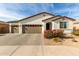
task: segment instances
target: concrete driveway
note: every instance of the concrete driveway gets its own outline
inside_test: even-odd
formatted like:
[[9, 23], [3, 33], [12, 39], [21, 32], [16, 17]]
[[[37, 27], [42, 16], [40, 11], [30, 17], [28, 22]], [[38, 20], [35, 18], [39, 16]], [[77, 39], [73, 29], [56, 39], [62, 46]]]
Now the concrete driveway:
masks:
[[3, 46], [11, 46], [24, 45], [41, 45], [41, 34], [4, 34], [6, 35], [1, 35], [0, 38], [0, 45]]
[[[38, 51], [39, 48], [41, 48], [41, 44], [42, 44], [42, 37], [41, 34], [5, 34], [4, 36], [3, 34], [0, 34], [0, 55], [35, 55], [35, 54], [34, 54], [35, 52], [34, 51], [36, 51], [37, 50]], [[34, 52], [34, 53], [31, 52]], [[20, 51], [19, 50], [20, 49]], [[17, 52], [15, 53], [15, 52]], [[19, 53], [21, 53], [19, 54]], [[18, 51], [19, 51], [19, 52]], [[23, 53], [23, 54], [22, 54]], [[37, 55], [37, 54], [36, 55]], [[41, 54], [40, 55], [41, 55]]]
[[61, 45], [57, 46], [50, 46], [44, 45], [44, 43], [43, 39], [44, 39], [42, 35], [40, 34], [6, 34], [4, 35], [0, 35], [0, 55], [1, 55], [5, 56], [3, 55], [11, 56], [52, 56], [50, 55], [61, 56], [59, 55], [64, 56], [62, 55], [66, 56], [64, 55], [69, 56], [75, 55], [73, 56], [78, 55], [79, 55], [79, 48], [70, 46], [65, 46]]

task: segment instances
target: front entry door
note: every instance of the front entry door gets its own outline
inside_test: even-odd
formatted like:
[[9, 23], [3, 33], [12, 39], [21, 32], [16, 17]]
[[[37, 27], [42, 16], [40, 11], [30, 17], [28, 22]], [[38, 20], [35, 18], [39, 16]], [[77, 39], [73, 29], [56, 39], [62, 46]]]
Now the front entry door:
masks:
[[52, 28], [52, 23], [48, 22], [50, 23], [46, 23], [46, 30], [51, 30]]

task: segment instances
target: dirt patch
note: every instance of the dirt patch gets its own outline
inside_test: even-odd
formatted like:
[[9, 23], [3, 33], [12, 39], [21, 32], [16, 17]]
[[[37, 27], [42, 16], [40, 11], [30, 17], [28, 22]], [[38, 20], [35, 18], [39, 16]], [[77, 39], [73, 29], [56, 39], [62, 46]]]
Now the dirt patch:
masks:
[[62, 41], [57, 42], [52, 39], [48, 39], [44, 38], [44, 44], [47, 45], [61, 45], [70, 46], [79, 47], [79, 36], [75, 36], [73, 40], [73, 38], [68, 38], [58, 39]]
[[62, 45], [63, 43], [61, 40], [62, 39], [56, 38], [60, 40], [57, 41], [55, 41], [55, 38], [51, 39], [46, 39], [45, 37], [44, 41], [45, 43], [43, 44], [48, 45]]

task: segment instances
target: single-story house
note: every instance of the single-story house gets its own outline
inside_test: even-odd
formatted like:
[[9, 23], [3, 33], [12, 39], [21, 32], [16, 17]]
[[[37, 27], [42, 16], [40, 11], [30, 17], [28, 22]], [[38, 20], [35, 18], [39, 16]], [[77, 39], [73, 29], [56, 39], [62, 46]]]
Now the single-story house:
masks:
[[9, 33], [42, 33], [45, 31], [43, 30], [48, 30], [59, 29], [63, 29], [65, 33], [71, 33], [73, 30], [73, 26], [75, 19], [68, 17], [64, 16], [56, 15], [50, 13], [44, 12], [40, 13], [39, 13], [35, 15], [29, 17], [16, 21], [12, 21], [8, 22], [9, 24]]

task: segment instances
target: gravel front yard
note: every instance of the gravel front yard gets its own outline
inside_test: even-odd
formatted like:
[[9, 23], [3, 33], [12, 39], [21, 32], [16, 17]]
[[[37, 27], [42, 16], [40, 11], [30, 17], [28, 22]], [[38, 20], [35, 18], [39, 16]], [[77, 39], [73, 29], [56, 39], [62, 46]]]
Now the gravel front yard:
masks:
[[74, 42], [72, 38], [62, 38], [64, 39], [60, 42], [54, 42], [53, 39], [48, 39], [44, 38], [44, 42], [46, 43], [43, 44], [48, 45], [61, 45], [68, 46], [79, 47], [79, 36], [74, 36], [74, 39], [78, 42]]

